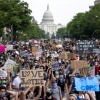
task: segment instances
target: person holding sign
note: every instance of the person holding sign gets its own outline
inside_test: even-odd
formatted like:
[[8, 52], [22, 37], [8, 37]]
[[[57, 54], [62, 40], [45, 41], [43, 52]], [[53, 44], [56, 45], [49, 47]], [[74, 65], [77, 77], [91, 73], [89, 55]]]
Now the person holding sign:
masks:
[[39, 92], [36, 96], [35, 92], [33, 92], [32, 87], [34, 86], [30, 86], [26, 91], [24, 87], [21, 87], [20, 89], [20, 93], [19, 100], [39, 100], [39, 99], [41, 95], [42, 88], [43, 87], [39, 86]]

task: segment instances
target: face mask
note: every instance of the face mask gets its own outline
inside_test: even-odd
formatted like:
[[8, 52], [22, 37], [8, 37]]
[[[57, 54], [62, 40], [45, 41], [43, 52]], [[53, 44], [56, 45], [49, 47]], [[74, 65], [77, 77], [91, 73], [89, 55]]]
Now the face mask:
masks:
[[52, 88], [54, 89], [58, 88], [57, 83], [53, 83]]
[[59, 78], [62, 79], [65, 77], [62, 75], [60, 75]]
[[47, 97], [50, 97], [52, 94], [48, 92], [46, 93]]
[[56, 70], [55, 74], [59, 74]]

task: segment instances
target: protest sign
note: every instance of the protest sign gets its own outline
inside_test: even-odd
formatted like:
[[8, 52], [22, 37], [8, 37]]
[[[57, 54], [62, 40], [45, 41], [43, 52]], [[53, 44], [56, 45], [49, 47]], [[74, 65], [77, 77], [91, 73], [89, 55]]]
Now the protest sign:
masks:
[[36, 52], [36, 57], [41, 57], [42, 53], [43, 52]]
[[7, 75], [4, 70], [0, 70], [0, 78], [6, 78], [7, 76]]
[[9, 50], [13, 50], [13, 45], [6, 45], [6, 49]]
[[15, 66], [16, 62], [10, 59], [8, 59], [3, 67], [3, 69], [4, 69], [9, 72], [11, 72], [12, 71], [14, 66]]
[[38, 50], [38, 46], [32, 46], [32, 52], [37, 52]]
[[71, 63], [71, 68], [75, 69], [76, 67], [76, 69], [81, 68], [83, 68], [87, 66], [87, 62], [83, 60], [78, 60], [80, 61], [76, 60], [72, 60]]
[[75, 60], [76, 58], [76, 54], [70, 53], [68, 53], [68, 59], [72, 58], [73, 59]]
[[90, 69], [89, 67], [85, 67], [83, 68], [79, 68], [80, 76], [88, 75], [88, 73]]
[[94, 76], [94, 77], [91, 76], [89, 77], [75, 78], [75, 82], [76, 90], [79, 91], [99, 91], [99, 87], [98, 78]]
[[93, 49], [93, 52], [92, 53], [100, 54], [100, 49]]
[[86, 42], [79, 41], [81, 42], [78, 42], [79, 54], [85, 54], [92, 53], [94, 48], [96, 48], [96, 42], [92, 41]]
[[21, 52], [20, 53], [22, 57], [28, 57], [29, 58], [30, 57], [30, 53], [26, 50]]
[[5, 52], [5, 46], [1, 45], [0, 46], [0, 52]]
[[37, 69], [39, 70], [21, 70], [20, 73], [20, 77], [22, 81], [21, 86], [41, 86], [39, 85], [43, 86], [44, 84], [44, 74], [42, 69]]
[[59, 58], [64, 59], [68, 59], [68, 55], [66, 54], [59, 54]]
[[54, 71], [59, 70], [63, 68], [60, 66], [59, 67], [59, 62], [55, 61], [57, 62], [54, 62], [51, 64], [53, 72]]

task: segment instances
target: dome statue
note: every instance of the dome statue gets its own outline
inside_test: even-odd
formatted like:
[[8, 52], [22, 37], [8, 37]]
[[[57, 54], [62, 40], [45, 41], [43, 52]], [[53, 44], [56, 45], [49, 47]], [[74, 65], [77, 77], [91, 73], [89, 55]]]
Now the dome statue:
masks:
[[54, 21], [53, 16], [49, 9], [49, 5], [47, 5], [47, 9], [44, 14], [43, 17], [41, 24], [54, 24]]

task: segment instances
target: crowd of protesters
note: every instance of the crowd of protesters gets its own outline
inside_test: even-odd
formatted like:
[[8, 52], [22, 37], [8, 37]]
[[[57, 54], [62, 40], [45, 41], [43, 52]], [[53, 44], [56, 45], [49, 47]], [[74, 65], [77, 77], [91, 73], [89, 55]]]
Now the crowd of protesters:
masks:
[[[80, 71], [77, 69], [71, 69], [70, 59], [62, 59], [62, 58], [58, 56], [63, 52], [71, 53], [75, 53], [79, 59], [80, 60], [84, 60], [88, 62], [90, 69], [88, 70], [88, 74], [85, 76], [92, 76], [93, 74], [92, 69], [94, 68], [95, 71], [94, 76], [97, 76], [98, 78], [98, 85], [100, 82], [100, 65], [99, 60], [100, 62], [100, 58], [99, 54], [87, 54], [79, 55], [78, 52], [78, 48], [77, 41], [63, 41], [61, 45], [58, 40], [58, 42], [52, 40], [52, 41], [49, 40], [47, 41], [42, 40], [38, 42], [27, 41], [29, 42], [21, 42], [23, 41], [16, 42], [10, 43], [12, 42], [1, 42], [0, 46], [1, 45], [3, 45], [5, 46], [5, 50], [4, 52], [0, 52], [0, 70], [3, 70], [5, 73], [6, 77], [4, 78], [1, 77], [0, 80], [0, 100], [100, 100], [100, 91], [94, 92], [96, 91], [77, 91], [75, 84], [75, 82], [74, 78], [77, 77], [81, 77], [80, 75]], [[20, 71], [23, 70], [36, 70], [39, 69], [43, 69], [44, 75], [44, 85], [42, 86], [33, 86], [23, 87], [21, 86]], [[13, 66], [13, 71], [9, 72], [3, 69], [3, 67], [5, 64], [8, 58], [16, 62], [16, 64], [17, 65]], [[36, 55], [32, 50], [33, 45], [38, 47], [38, 52], [41, 52], [41, 57], [37, 57]], [[52, 67], [52, 62], [58, 62], [58, 69], [55, 69], [55, 71]], [[13, 49], [11, 50], [7, 50], [6, 47], [8, 45], [13, 45]], [[52, 44], [56, 44], [54, 45], [60, 44], [59, 46], [54, 48], [53, 46], [52, 48]], [[22, 53], [23, 51], [23, 55]]]

